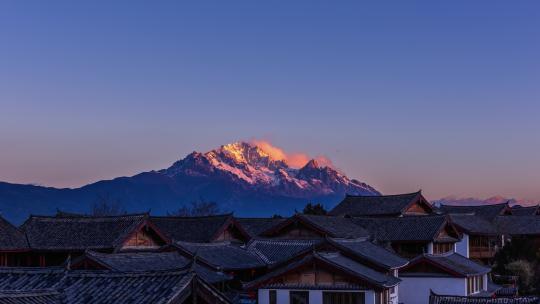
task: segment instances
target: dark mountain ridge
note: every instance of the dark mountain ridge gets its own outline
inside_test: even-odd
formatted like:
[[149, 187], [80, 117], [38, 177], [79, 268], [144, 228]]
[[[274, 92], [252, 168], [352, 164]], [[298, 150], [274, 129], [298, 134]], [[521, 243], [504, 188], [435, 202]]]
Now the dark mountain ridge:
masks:
[[17, 223], [21, 222], [30, 214], [53, 214], [58, 209], [71, 212], [89, 212], [93, 203], [105, 196], [119, 203], [129, 212], [151, 211], [156, 214], [164, 214], [178, 209], [182, 205], [203, 199], [217, 202], [222, 210], [233, 211], [238, 215], [247, 216], [267, 216], [277, 213], [285, 215], [290, 214], [296, 209], [300, 209], [308, 202], [322, 202], [330, 207], [339, 201], [346, 193], [360, 195], [380, 195], [378, 191], [366, 184], [350, 178], [327, 166], [321, 166], [313, 159], [300, 169], [292, 168], [283, 160], [276, 159], [255, 145], [243, 142], [236, 142], [205, 153], [193, 152], [166, 169], [141, 173], [130, 177], [121, 177], [110, 180], [103, 180], [75, 189], [63, 189], [30, 185], [15, 184], [0, 182], [0, 210], [3, 216]]

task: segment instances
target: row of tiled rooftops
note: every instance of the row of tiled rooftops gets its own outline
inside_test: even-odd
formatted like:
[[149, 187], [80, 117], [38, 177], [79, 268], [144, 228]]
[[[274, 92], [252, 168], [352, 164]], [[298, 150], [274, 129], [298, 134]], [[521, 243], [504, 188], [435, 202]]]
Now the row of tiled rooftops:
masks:
[[540, 235], [540, 210], [536, 207], [509, 208], [508, 204], [501, 204], [481, 206], [446, 206], [434, 207], [422, 196], [421, 191], [409, 194], [382, 196], [348, 196], [330, 212], [330, 216], [319, 216], [297, 215], [290, 219], [272, 218], [238, 218], [230, 214], [201, 217], [150, 216], [149, 214], [139, 214], [103, 217], [94, 217], [60, 212], [54, 216], [32, 216], [20, 227], [15, 227], [0, 217], [0, 250], [63, 250], [107, 249], [116, 248], [129, 236], [132, 231], [143, 226], [150, 226], [165, 241], [208, 242], [219, 240], [226, 229], [234, 227], [233, 236], [245, 242], [254, 237], [269, 236], [295, 221], [300, 221], [311, 226], [325, 236], [343, 238], [353, 238], [371, 236], [381, 241], [404, 240], [431, 240], [443, 223], [450, 222], [465, 232], [490, 235]]
[[540, 298], [536, 297], [511, 297], [507, 298], [475, 297], [455, 296], [451, 295], [439, 295], [432, 292], [429, 300], [429, 304], [540, 304]]
[[[395, 242], [430, 243], [453, 243], [459, 241], [463, 232], [493, 235], [540, 235], [540, 216], [533, 208], [521, 209], [511, 208], [506, 204], [476, 207], [432, 206], [419, 192], [404, 195], [360, 197], [348, 196], [326, 216], [297, 214], [288, 218], [238, 218], [230, 214], [196, 217], [151, 216], [149, 213], [98, 217], [58, 212], [56, 216], [32, 216], [19, 228], [0, 218], [0, 254], [27, 254], [30, 260], [33, 254], [43, 258], [60, 253], [56, 258], [57, 266], [63, 262], [70, 270], [64, 270], [58, 282], [75, 282], [84, 275], [84, 282], [96, 282], [97, 285], [63, 285], [59, 288], [32, 285], [31, 276], [17, 279], [13, 276], [19, 269], [4, 269], [0, 277], [9, 279], [0, 283], [0, 303], [14, 303], [1, 300], [36, 296], [34, 303], [52, 303], [39, 301], [39, 297], [63, 300], [70, 297], [69, 289], [89, 290], [86, 299], [91, 299], [100, 287], [129, 278], [166, 277], [197, 279], [203, 284], [217, 284], [239, 278], [239, 274], [245, 275], [236, 287], [253, 290], [261, 286], [275, 286], [283, 284], [272, 279], [294, 269], [317, 264], [342, 272], [362, 283], [378, 289], [391, 288], [401, 280], [393, 275], [393, 270], [399, 269], [402, 276], [420, 275], [407, 270], [420, 263], [429, 263], [455, 277], [468, 277], [486, 274], [491, 270], [456, 253], [438, 254], [422, 254], [409, 261], [400, 256], [388, 245]], [[77, 300], [80, 295], [72, 295], [68, 303], [83, 303]], [[101, 271], [80, 272], [71, 269], [92, 269]], [[6, 256], [0, 260], [1, 265], [9, 264]], [[356, 289], [366, 286], [353, 284], [348, 287]]]
[[[233, 229], [236, 234], [230, 237], [245, 242], [258, 237], [271, 237], [284, 231], [290, 226], [300, 224], [308, 226], [323, 236], [335, 238], [359, 238], [373, 236], [382, 241], [412, 237], [416, 239], [429, 241], [447, 220], [445, 216], [437, 215], [419, 218], [354, 218], [308, 215], [298, 214], [288, 219], [253, 219], [235, 218], [231, 215], [224, 215], [201, 217], [155, 217], [144, 214], [101, 217], [81, 216], [32, 216], [19, 228], [0, 218], [0, 250], [8, 251], [27, 250], [50, 251], [64, 250], [68, 251], [101, 250], [109, 250], [118, 248], [128, 239], [130, 235], [142, 227], [150, 227], [163, 242], [159, 245], [169, 244], [176, 241], [193, 242], [201, 243], [219, 241], [227, 229]], [[397, 230], [397, 226], [403, 227]]]
[[129, 303], [133, 304], [162, 303], [184, 303], [185, 300], [197, 295], [212, 299], [212, 303], [218, 303], [227, 304], [232, 302], [214, 287], [189, 269], [183, 269], [171, 271], [130, 272], [132, 273], [105, 271], [74, 271], [61, 268], [22, 269], [13, 268], [0, 270], [0, 304], [55, 304], [68, 303], [72, 304], [87, 303]]

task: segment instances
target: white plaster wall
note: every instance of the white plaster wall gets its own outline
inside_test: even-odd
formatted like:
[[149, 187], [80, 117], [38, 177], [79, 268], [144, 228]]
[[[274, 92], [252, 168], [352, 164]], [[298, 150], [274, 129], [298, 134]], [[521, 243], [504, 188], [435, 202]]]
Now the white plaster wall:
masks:
[[282, 304], [288, 304], [290, 303], [289, 294], [289, 290], [277, 290], [277, 303]]
[[433, 244], [434, 243], [430, 242], [427, 247], [427, 253], [429, 254], [433, 254]]
[[401, 281], [399, 288], [399, 302], [406, 304], [428, 304], [429, 302], [430, 289], [439, 294], [466, 296], [466, 279], [462, 278], [449, 278], [427, 277], [400, 277]]
[[[323, 304], [323, 290], [309, 290], [309, 304]], [[277, 303], [279, 304], [289, 304], [289, 290], [285, 289], [276, 289]], [[258, 304], [269, 304], [269, 289], [258, 289]], [[374, 291], [359, 291], [365, 294], [365, 304], [375, 304], [375, 295]], [[342, 291], [345, 292], [355, 292], [352, 290], [350, 291]], [[331, 289], [327, 291], [332, 291]]]
[[376, 295], [374, 291], [370, 290], [365, 292], [365, 304], [375, 304], [375, 295]]
[[468, 258], [469, 258], [469, 235], [464, 233], [462, 239], [458, 242], [455, 245], [455, 251], [460, 254]]
[[318, 304], [322, 304], [323, 302], [323, 298], [322, 291], [320, 290], [310, 290], [309, 293], [309, 303]]
[[256, 303], [263, 304], [269, 304], [269, 290], [267, 289], [259, 289], [258, 292], [258, 302]]

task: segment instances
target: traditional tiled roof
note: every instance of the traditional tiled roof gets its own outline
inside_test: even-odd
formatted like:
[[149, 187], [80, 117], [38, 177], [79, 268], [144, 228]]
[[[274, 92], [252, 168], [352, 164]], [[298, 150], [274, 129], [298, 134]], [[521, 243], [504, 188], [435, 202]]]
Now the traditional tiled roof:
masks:
[[[481, 294], [476, 294], [473, 296], [482, 296], [484, 293], [486, 297], [514, 297], [518, 295], [518, 289], [517, 287], [509, 286], [503, 286], [496, 284], [490, 280], [488, 280], [487, 285], [487, 290], [484, 292], [479, 293]], [[495, 275], [490, 276], [493, 278]]]
[[28, 250], [28, 245], [25, 235], [21, 231], [6, 220], [0, 216], [0, 251], [15, 251]]
[[183, 296], [184, 292], [188, 291], [194, 275], [188, 271], [181, 272], [169, 272], [157, 273], [153, 272], [145, 273], [128, 273], [78, 272], [69, 273], [61, 285], [68, 303], [160, 303], [169, 303], [178, 298]]
[[354, 239], [350, 240], [346, 239], [329, 239], [330, 243], [334, 245], [339, 249], [343, 249], [362, 259], [363, 259], [387, 269], [393, 269], [402, 267], [408, 264], [408, 261], [387, 249], [374, 243], [367, 239]]
[[540, 215], [540, 205], [535, 205], [537, 206], [525, 206], [527, 207], [519, 206], [513, 206], [511, 210], [512, 211], [512, 215], [520, 216], [535, 215]]
[[[0, 290], [0, 303], [32, 303], [38, 304], [45, 303], [61, 303], [56, 301], [60, 296], [64, 304], [76, 304], [91, 303], [100, 304], [117, 303], [121, 304], [172, 303], [183, 303], [193, 292], [202, 293], [212, 297], [212, 303], [231, 303], [222, 294], [190, 270], [181, 271], [151, 272], [133, 272], [127, 273], [104, 271], [69, 271], [65, 273], [51, 286], [45, 289], [26, 285], [14, 289]], [[35, 274], [27, 273], [32, 278], [25, 281], [35, 280]], [[28, 301], [21, 302], [21, 297]], [[9, 287], [17, 287], [12, 283]], [[195, 280], [197, 284], [192, 284]], [[0, 274], [0, 278], [4, 276]]]
[[489, 220], [486, 218], [481, 216], [470, 214], [449, 214], [450, 219], [453, 224], [461, 231], [465, 232], [469, 234], [493, 235], [497, 235], [499, 233], [498, 229], [493, 220]]
[[229, 242], [211, 243], [200, 243], [176, 242], [175, 247], [182, 252], [191, 256], [196, 256], [197, 260], [202, 262], [216, 269], [229, 271], [230, 270], [238, 270], [260, 268], [267, 266], [262, 262], [257, 255]]
[[247, 251], [256, 255], [267, 264], [272, 265], [284, 262], [304, 252], [310, 251], [317, 245], [322, 243], [323, 239], [299, 240], [271, 239], [252, 239], [247, 246]]
[[3, 268], [0, 268], [0, 290], [36, 290], [53, 288], [64, 276], [66, 271], [64, 268], [56, 268], [52, 267], [46, 268], [20, 268], [7, 267]]
[[[171, 252], [132, 252], [108, 254], [95, 252], [85, 252], [84, 256], [79, 258], [72, 263], [74, 268], [78, 262], [83, 262], [85, 258], [89, 259], [105, 268], [109, 270], [120, 272], [162, 271], [181, 270], [191, 266], [193, 260], [182, 255], [175, 251]], [[209, 283], [213, 283], [230, 280], [231, 277], [221, 272], [213, 270], [203, 265], [197, 264], [194, 268], [196, 273]]]
[[26, 234], [30, 248], [36, 250], [74, 250], [97, 249], [111, 249], [120, 246], [125, 239], [138, 227], [144, 223], [148, 218], [148, 214], [138, 214], [134, 215], [110, 216], [99, 217], [87, 216], [54, 217], [44, 216], [32, 216], [21, 226], [21, 230]]
[[[394, 217], [377, 218], [373, 217], [361, 217], [353, 218], [354, 223], [364, 228], [368, 231], [377, 239], [381, 241], [433, 241], [437, 239], [438, 234], [449, 222], [446, 216], [436, 215], [429, 215], [425, 216], [416, 216]], [[446, 240], [447, 241], [458, 241], [455, 238]]]
[[444, 295], [438, 295], [431, 292], [429, 300], [429, 304], [540, 304], [540, 298], [536, 297], [525, 297], [503, 298], [493, 298], [471, 297], [460, 296]]
[[416, 265], [422, 263], [427, 263], [447, 272], [448, 274], [460, 277], [465, 277], [485, 274], [490, 272], [491, 268], [482, 265], [457, 253], [438, 254], [425, 254], [418, 256], [410, 261], [409, 265], [405, 266], [400, 272], [400, 276], [431, 276], [434, 274], [417, 273], [408, 271]]
[[277, 225], [286, 220], [285, 218], [236, 218], [237, 221], [252, 238], [260, 236], [262, 232], [266, 231], [272, 227]]
[[500, 216], [495, 218], [494, 222], [498, 229], [500, 234], [517, 235], [540, 235], [540, 217], [535, 215], [531, 215], [527, 216]]
[[502, 215], [506, 213], [511, 212], [511, 208], [509, 207], [508, 203], [503, 203], [499, 204], [482, 205], [474, 206], [468, 206], [446, 205], [442, 204], [439, 208], [440, 212], [447, 214], [463, 214], [476, 215], [488, 219], [492, 219], [499, 215]]
[[188, 217], [166, 216], [160, 217], [152, 215], [151, 220], [156, 226], [160, 230], [170, 239], [174, 241], [199, 242], [209, 242], [213, 241], [217, 234], [224, 228], [227, 223], [233, 219], [232, 214], [226, 214], [222, 215], [218, 215], [194, 217]]
[[45, 289], [45, 290], [19, 291], [0, 291], [0, 304], [64, 304], [64, 297], [61, 293], [56, 290]]
[[344, 271], [363, 278], [376, 285], [385, 287], [389, 287], [396, 286], [400, 281], [398, 278], [381, 273], [374, 270], [349, 258], [346, 257], [339, 253], [334, 252], [326, 253], [321, 252], [315, 254], [325, 261], [330, 263], [338, 267]]
[[288, 219], [269, 229], [261, 234], [267, 236], [272, 236], [279, 233], [282, 229], [299, 222], [317, 231], [324, 236], [342, 238], [356, 238], [369, 236], [369, 233], [364, 229], [356, 224], [349, 218], [335, 216], [315, 215], [307, 215], [298, 213]]
[[[344, 256], [335, 252], [313, 252], [299, 260], [286, 264], [244, 285], [245, 289], [251, 289], [268, 284], [272, 284], [272, 280], [282, 275], [306, 265], [310, 265], [318, 261], [332, 268], [336, 271], [339, 271], [368, 284], [381, 288], [388, 288], [397, 285], [400, 281], [399, 279], [376, 271]], [[340, 289], [340, 286], [334, 284], [333, 288]]]
[[[418, 192], [394, 195], [368, 196], [357, 196], [347, 195], [343, 201], [341, 202], [329, 212], [330, 215], [341, 216], [345, 215], [354, 216], [383, 216], [400, 215], [412, 204], [422, 197], [420, 190]], [[426, 204], [427, 208], [431, 207]]]

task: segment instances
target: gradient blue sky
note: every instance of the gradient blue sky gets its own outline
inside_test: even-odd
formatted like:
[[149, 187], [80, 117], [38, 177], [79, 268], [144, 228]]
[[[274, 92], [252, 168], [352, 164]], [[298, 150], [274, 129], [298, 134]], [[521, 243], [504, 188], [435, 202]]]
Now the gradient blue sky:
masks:
[[540, 200], [540, 1], [461, 1], [195, 1], [0, 1], [0, 180], [56, 186], [76, 186], [97, 180], [166, 167], [193, 150], [204, 151], [235, 140], [263, 138], [288, 151], [327, 156], [348, 175], [365, 181], [387, 194], [422, 189], [432, 199], [451, 194], [466, 196], [489, 196], [494, 194]]

